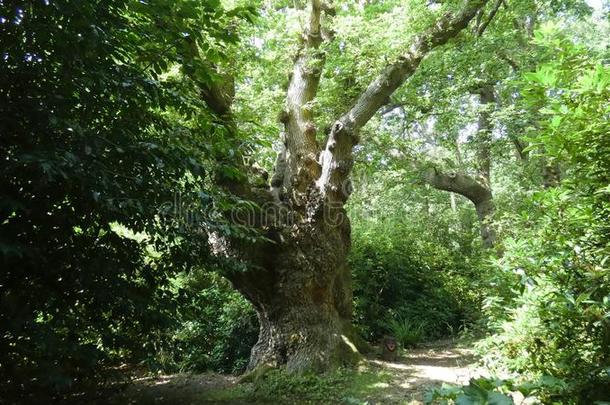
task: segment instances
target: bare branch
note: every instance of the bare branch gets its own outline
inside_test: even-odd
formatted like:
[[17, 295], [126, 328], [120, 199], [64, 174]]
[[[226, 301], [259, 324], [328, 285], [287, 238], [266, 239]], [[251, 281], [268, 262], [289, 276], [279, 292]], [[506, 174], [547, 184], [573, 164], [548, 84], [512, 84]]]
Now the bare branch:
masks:
[[437, 189], [457, 193], [467, 198], [476, 204], [488, 198], [491, 194], [491, 190], [481, 184], [469, 175], [454, 172], [444, 173], [435, 168], [429, 168], [424, 173], [423, 177], [426, 183]]

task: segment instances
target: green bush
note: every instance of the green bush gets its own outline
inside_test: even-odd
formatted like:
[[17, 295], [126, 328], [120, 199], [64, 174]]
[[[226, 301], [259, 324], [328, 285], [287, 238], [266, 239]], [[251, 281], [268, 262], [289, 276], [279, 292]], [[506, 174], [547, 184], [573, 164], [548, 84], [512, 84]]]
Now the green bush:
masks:
[[185, 276], [176, 283], [188, 293], [190, 300], [178, 310], [178, 328], [168, 332], [171, 343], [162, 352], [149, 359], [149, 364], [152, 369], [161, 369], [166, 372], [185, 371], [201, 372], [211, 370], [224, 373], [242, 373], [246, 368], [251, 349], [258, 337], [258, 321], [253, 307], [222, 278], [214, 273], [198, 271]]
[[482, 378], [472, 378], [468, 385], [458, 386], [444, 383], [441, 387], [434, 388], [425, 393], [424, 400], [426, 404], [448, 404], [471, 405], [510, 405], [515, 404], [514, 398], [514, 393], [518, 392], [523, 396], [523, 400], [530, 399], [534, 399], [534, 396], [544, 392], [562, 393], [565, 389], [565, 385], [562, 381], [552, 378], [546, 377], [533, 382], [527, 382], [518, 384], [511, 380], [492, 378]]
[[389, 319], [386, 324], [387, 331], [391, 336], [395, 337], [401, 347], [406, 348], [414, 347], [421, 342], [424, 336], [426, 323], [422, 322], [412, 321], [408, 319], [403, 319], [400, 318], [396, 319]]
[[353, 249], [350, 256], [350, 262], [354, 279], [354, 307], [356, 323], [365, 338], [374, 341], [387, 332], [388, 323], [392, 323], [398, 331], [400, 325], [413, 329], [405, 334], [414, 333], [418, 339], [435, 339], [457, 333], [461, 329], [477, 320], [482, 296], [475, 287], [480, 277], [477, 270], [478, 259], [463, 252], [461, 248], [452, 246], [450, 241], [415, 237], [423, 233], [424, 223], [405, 224], [396, 217], [383, 222], [361, 219], [354, 221], [353, 238]]
[[607, 119], [610, 96], [610, 69], [587, 55], [587, 50], [572, 43], [554, 26], [547, 26], [536, 34], [536, 43], [551, 54], [550, 60], [524, 76], [523, 83], [525, 107], [541, 111], [540, 126], [529, 140], [545, 153], [545, 159], [562, 163], [563, 179], [559, 185], [537, 192], [529, 198], [527, 210], [504, 215], [501, 219], [502, 227], [508, 230], [504, 238], [504, 255], [492, 263], [492, 272], [496, 274], [494, 286], [486, 301], [485, 310], [496, 333], [482, 344], [482, 351], [488, 364], [497, 368], [504, 368], [526, 379], [553, 378], [564, 382], [566, 389], [560, 393], [548, 391], [540, 394], [544, 402], [588, 404], [610, 399], [610, 224], [609, 174], [610, 170], [610, 125]]
[[[93, 1], [0, 1], [2, 62], [0, 68], [0, 261], [0, 388], [12, 395], [40, 393], [47, 397], [85, 382], [100, 383], [100, 372], [120, 363], [140, 361], [160, 349], [165, 332], [176, 327], [176, 310], [186, 296], [171, 286], [171, 281], [179, 272], [211, 261], [205, 236], [175, 215], [176, 195], [193, 210], [207, 210], [219, 193], [211, 186], [210, 177], [227, 145], [226, 128], [217, 123], [192, 82], [176, 68], [175, 74], [160, 75], [184, 62], [206, 82], [213, 73], [204, 50], [200, 59], [188, 61], [189, 38], [204, 47], [211, 43], [222, 46], [236, 40], [225, 30], [229, 20], [218, 3], [169, 2]], [[206, 218], [206, 227], [218, 227]], [[214, 51], [215, 61], [224, 56]]]

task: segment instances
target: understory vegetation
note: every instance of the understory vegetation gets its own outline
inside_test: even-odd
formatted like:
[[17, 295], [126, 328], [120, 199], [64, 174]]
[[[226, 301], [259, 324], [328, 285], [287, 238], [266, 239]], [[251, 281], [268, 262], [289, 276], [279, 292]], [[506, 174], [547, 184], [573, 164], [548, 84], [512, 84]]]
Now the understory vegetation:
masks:
[[[134, 376], [210, 372], [248, 376], [255, 382], [211, 391], [202, 400], [261, 401], [358, 404], [389, 384], [390, 370], [354, 364], [358, 351], [375, 360], [384, 337], [396, 338], [401, 356], [429, 342], [452, 339], [472, 341], [486, 375], [465, 385], [426, 386], [425, 402], [449, 404], [512, 404], [517, 393], [543, 404], [610, 404], [610, 19], [608, 2], [567, 0], [413, 1], [160, 0], [140, 1], [0, 0], [0, 403], [69, 398]], [[312, 320], [312, 308], [327, 318]]]
[[232, 401], [241, 400], [248, 403], [266, 403], [270, 402], [285, 403], [292, 403], [296, 402], [312, 404], [323, 403], [335, 403], [359, 405], [365, 402], [360, 399], [374, 392], [376, 387], [384, 384], [388, 379], [388, 375], [378, 370], [367, 370], [357, 371], [340, 369], [334, 372], [329, 373], [322, 378], [314, 374], [290, 375], [277, 371], [272, 371], [256, 384], [240, 386], [231, 390], [218, 391], [210, 393], [206, 399], [213, 401], [232, 400]]
[[[362, 334], [368, 341], [376, 341], [384, 335], [394, 335], [402, 346], [410, 346], [424, 341], [455, 336], [473, 327], [479, 319], [482, 298], [478, 290], [483, 282], [476, 230], [469, 229], [463, 234], [458, 228], [448, 232], [459, 219], [460, 214], [467, 217], [472, 214], [465, 209], [462, 213], [452, 211], [447, 207], [449, 202], [445, 196], [423, 191], [429, 197], [421, 197], [421, 191], [410, 185], [395, 185], [396, 180], [385, 182], [380, 178], [380, 183], [367, 189], [363, 187], [363, 195], [354, 197], [353, 219], [353, 248], [350, 259], [354, 280], [354, 319]], [[393, 189], [388, 193], [383, 193], [383, 187]], [[473, 225], [477, 219], [467, 218]], [[435, 216], [428, 209], [439, 211]], [[421, 204], [427, 199], [428, 208]], [[428, 231], [437, 228], [438, 233]]]

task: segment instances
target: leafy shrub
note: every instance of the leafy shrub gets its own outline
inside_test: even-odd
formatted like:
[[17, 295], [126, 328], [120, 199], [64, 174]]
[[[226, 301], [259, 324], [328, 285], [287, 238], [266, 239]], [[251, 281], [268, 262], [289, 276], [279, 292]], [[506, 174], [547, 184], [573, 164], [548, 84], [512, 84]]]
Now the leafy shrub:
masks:
[[[235, 41], [225, 30], [228, 19], [217, 2], [179, 2], [82, 1], [0, 1], [2, 63], [0, 67], [0, 191], [0, 286], [0, 387], [13, 395], [41, 392], [45, 397], [87, 381], [99, 383], [100, 371], [124, 361], [139, 361], [159, 349], [166, 330], [176, 328], [176, 310], [185, 296], [169, 284], [180, 271], [210, 261], [206, 238], [164, 211], [177, 195], [194, 210], [203, 210], [219, 199], [208, 178], [226, 146], [226, 128], [216, 123], [192, 82], [182, 74], [160, 76], [169, 66], [187, 62], [188, 38], [202, 45]], [[212, 73], [208, 63], [196, 59], [188, 67], [207, 81]], [[218, 61], [224, 55], [214, 52]], [[205, 225], [216, 227], [210, 220]]]
[[[481, 296], [474, 287], [480, 280], [481, 276], [477, 270], [478, 260], [475, 251], [468, 253], [460, 246], [454, 246], [455, 240], [440, 231], [446, 224], [431, 225], [423, 221], [405, 222], [402, 218], [402, 207], [397, 207], [396, 211], [385, 210], [386, 217], [382, 220], [369, 216], [357, 216], [353, 223], [353, 246], [350, 259], [354, 281], [354, 303], [355, 321], [365, 338], [372, 341], [378, 339], [387, 329], [389, 321], [400, 330], [399, 324], [406, 327], [404, 335], [415, 334], [408, 341], [439, 338], [456, 332], [466, 324], [471, 324], [478, 318]], [[394, 198], [404, 199], [404, 195], [394, 196], [390, 194], [382, 202], [392, 205]], [[439, 231], [438, 236], [423, 230], [428, 228], [436, 229], [437, 225]], [[363, 208], [353, 206], [356, 211]]]
[[482, 349], [489, 366], [503, 367], [530, 380], [545, 376], [565, 381], [566, 389], [562, 392], [541, 392], [543, 402], [589, 403], [610, 398], [610, 252], [609, 194], [610, 152], [608, 141], [609, 125], [607, 118], [610, 96], [610, 69], [591, 58], [586, 49], [571, 42], [554, 26], [547, 25], [536, 34], [536, 43], [549, 53], [549, 60], [523, 77], [524, 105], [541, 112], [539, 129], [532, 135], [531, 142], [544, 151], [546, 159], [563, 164], [563, 178], [560, 184], [534, 194], [529, 200], [529, 210], [515, 214], [506, 214], [502, 217], [503, 227], [510, 230], [505, 237], [505, 255], [492, 263], [492, 271], [497, 274], [495, 286], [484, 307], [497, 334], [483, 342]]
[[509, 389], [506, 381], [481, 378], [477, 379], [471, 379], [467, 386], [457, 386], [446, 384], [427, 392], [424, 399], [426, 404], [432, 404], [439, 403], [443, 404], [476, 405], [512, 405], [514, 402], [511, 396], [506, 394]]
[[181, 307], [178, 313], [178, 328], [169, 333], [171, 343], [163, 352], [150, 359], [149, 363], [153, 369], [160, 368], [167, 372], [182, 371], [193, 371], [198, 372], [210, 370], [226, 373], [239, 373], [245, 370], [250, 355], [250, 351], [258, 336], [258, 321], [253, 307], [222, 278], [216, 274], [204, 271], [196, 271], [181, 279], [178, 283], [191, 297], [190, 301]]
[[425, 403], [430, 404], [434, 404], [438, 403], [445, 404], [451, 403], [461, 405], [511, 405], [515, 403], [513, 398], [516, 392], [520, 393], [522, 397], [522, 402], [527, 398], [533, 399], [533, 396], [542, 392], [553, 392], [557, 393], [562, 392], [565, 388], [565, 383], [551, 377], [544, 377], [533, 383], [529, 382], [518, 384], [512, 380], [489, 378], [480, 377], [471, 379], [468, 385], [462, 386], [453, 385], [444, 383], [441, 387], [435, 388], [427, 392], [424, 397]]
[[412, 321], [408, 319], [403, 319], [400, 318], [396, 319], [390, 319], [386, 325], [389, 334], [396, 338], [398, 343], [404, 348], [414, 347], [416, 344], [421, 342], [424, 336], [425, 326], [425, 322]]

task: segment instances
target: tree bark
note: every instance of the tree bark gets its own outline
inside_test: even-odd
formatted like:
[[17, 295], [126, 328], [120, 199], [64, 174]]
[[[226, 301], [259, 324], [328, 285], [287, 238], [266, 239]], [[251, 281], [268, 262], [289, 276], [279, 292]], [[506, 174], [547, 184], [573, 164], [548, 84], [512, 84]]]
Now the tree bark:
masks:
[[480, 233], [484, 247], [489, 249], [494, 247], [496, 240], [496, 235], [493, 223], [493, 217], [495, 209], [491, 191], [490, 191], [486, 198], [476, 203], [475, 206], [479, 223]]
[[476, 154], [477, 158], [476, 163], [478, 174], [481, 182], [488, 188], [490, 188], [491, 162], [491, 149], [492, 131], [491, 116], [492, 106], [495, 102], [494, 89], [490, 84], [477, 89], [476, 93], [479, 95], [479, 104], [480, 110], [478, 120], [478, 127], [476, 137]]
[[352, 363], [359, 359], [351, 324], [352, 302], [351, 275], [346, 261], [350, 246], [350, 225], [343, 209], [321, 212], [309, 218], [300, 220], [291, 226], [282, 227], [275, 236], [276, 244], [267, 246], [259, 270], [232, 273], [229, 278], [237, 289], [251, 302], [257, 311], [260, 324], [259, 340], [253, 348], [249, 366], [250, 370], [262, 365], [274, 367], [285, 365], [289, 371], [315, 370], [320, 371], [337, 366]]
[[350, 224], [343, 206], [351, 193], [350, 173], [353, 165], [352, 148], [358, 141], [358, 131], [384, 103], [388, 96], [413, 74], [425, 55], [458, 34], [487, 0], [469, 0], [459, 13], [446, 13], [430, 28], [417, 37], [410, 48], [374, 80], [358, 99], [352, 108], [336, 120], [322, 149], [317, 146], [316, 129], [311, 103], [316, 95], [324, 61], [320, 46], [325, 36], [321, 35], [323, 20], [333, 14], [317, 0], [309, 0], [309, 16], [287, 89], [285, 110], [280, 114], [282, 148], [277, 158], [269, 192], [257, 202], [265, 207], [255, 214], [255, 222], [272, 242], [260, 242], [256, 245], [235, 241], [225, 242], [225, 250], [247, 262], [249, 267], [243, 271], [234, 271], [227, 275], [234, 285], [252, 304], [257, 311], [260, 324], [259, 339], [252, 351], [249, 369], [283, 366], [294, 372], [309, 370], [321, 371], [358, 360], [358, 339], [351, 327], [352, 299], [351, 276], [346, 262], [350, 246]]
[[[435, 168], [430, 168], [424, 172], [423, 178], [426, 183], [437, 189], [459, 194], [467, 198], [474, 204], [477, 214], [482, 242], [485, 248], [492, 248], [497, 240], [493, 224], [494, 205], [490, 179], [491, 171], [491, 135], [492, 129], [490, 104], [495, 102], [493, 86], [486, 85], [473, 91], [479, 95], [480, 111], [478, 119], [478, 128], [476, 136], [476, 177], [463, 173], [452, 172], [448, 173], [442, 173]], [[456, 145], [457, 159], [461, 167], [463, 163], [459, 142]]]
[[491, 248], [495, 245], [496, 235], [493, 225], [494, 203], [491, 189], [482, 184], [474, 178], [468, 175], [453, 172], [447, 173], [443, 173], [434, 168], [430, 168], [424, 172], [424, 180], [434, 188], [459, 194], [467, 198], [474, 204], [479, 222], [480, 234], [484, 248]]

